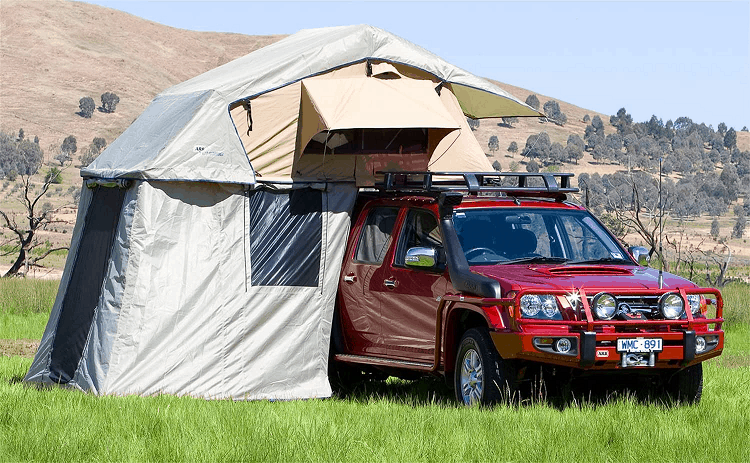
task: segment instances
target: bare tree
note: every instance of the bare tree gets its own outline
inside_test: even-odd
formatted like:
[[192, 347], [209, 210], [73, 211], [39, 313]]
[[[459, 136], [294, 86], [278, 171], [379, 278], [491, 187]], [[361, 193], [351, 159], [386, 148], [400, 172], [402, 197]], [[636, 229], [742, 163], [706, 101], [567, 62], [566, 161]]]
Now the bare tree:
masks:
[[[702, 251], [705, 258], [706, 277], [706, 281], [709, 285], [719, 287], [723, 286], [733, 279], [725, 277], [732, 257], [732, 249], [724, 242], [722, 242], [711, 251]], [[715, 278], [711, 276], [711, 264], [717, 265], [719, 272]], [[723, 247], [722, 251], [718, 251], [719, 246]]]
[[619, 185], [614, 185], [608, 181], [606, 196], [606, 209], [614, 214], [617, 220], [621, 222], [626, 227], [639, 235], [650, 249], [650, 255], [656, 254], [664, 266], [664, 270], [669, 271], [669, 263], [659, 248], [659, 238], [660, 226], [663, 222], [664, 212], [673, 201], [673, 190], [669, 188], [663, 189], [663, 195], [661, 199], [662, 207], [660, 208], [658, 202], [645, 200], [644, 193], [637, 183], [633, 175], [628, 175], [626, 183]]
[[[53, 179], [47, 176], [37, 193], [33, 187], [31, 173], [18, 174], [21, 180], [22, 190], [18, 198], [25, 208], [25, 217], [21, 220], [17, 220], [17, 214], [0, 210], [1, 226], [8, 229], [12, 232], [12, 237], [0, 245], [14, 245], [11, 251], [5, 252], [3, 256], [11, 255], [17, 252], [18, 256], [10, 268], [2, 277], [19, 276], [25, 276], [31, 267], [43, 267], [39, 262], [55, 251], [69, 249], [65, 246], [48, 249], [39, 255], [34, 255], [33, 250], [43, 244], [37, 236], [37, 232], [51, 224], [64, 222], [54, 218], [55, 213], [62, 208], [50, 208], [49, 203], [39, 204], [41, 199], [46, 195]], [[42, 166], [40, 159], [34, 173]]]

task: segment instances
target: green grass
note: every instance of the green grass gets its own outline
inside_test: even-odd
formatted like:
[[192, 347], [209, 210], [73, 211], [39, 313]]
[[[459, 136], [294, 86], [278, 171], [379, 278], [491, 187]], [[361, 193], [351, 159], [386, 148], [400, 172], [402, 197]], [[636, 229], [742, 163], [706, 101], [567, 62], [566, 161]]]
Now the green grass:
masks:
[[15, 358], [0, 359], [0, 460], [110, 461], [114, 460], [147, 461], [259, 460], [266, 461], [517, 461], [749, 461], [750, 444], [743, 436], [750, 435], [750, 421], [742, 410], [750, 410], [749, 369], [707, 366], [704, 399], [698, 406], [667, 407], [659, 404], [643, 404], [627, 397], [614, 398], [604, 405], [586, 404], [559, 410], [542, 403], [519, 408], [501, 406], [494, 409], [461, 408], [403, 395], [371, 395], [348, 400], [335, 399], [280, 402], [249, 402], [211, 401], [167, 396], [149, 397], [99, 397], [57, 388], [41, 390], [15, 382], [27, 371], [30, 360]]
[[0, 278], [0, 314], [26, 315], [44, 313], [48, 315], [54, 302], [59, 284], [59, 280], [45, 280], [13, 278]]
[[36, 313], [24, 315], [17, 315], [0, 313], [0, 339], [41, 339], [49, 317], [49, 313]]

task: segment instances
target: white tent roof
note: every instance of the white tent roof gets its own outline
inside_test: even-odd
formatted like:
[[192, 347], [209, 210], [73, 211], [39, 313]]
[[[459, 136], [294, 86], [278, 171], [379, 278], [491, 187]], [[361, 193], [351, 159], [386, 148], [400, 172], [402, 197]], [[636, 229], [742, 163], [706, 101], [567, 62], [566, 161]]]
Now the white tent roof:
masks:
[[83, 177], [197, 181], [255, 184], [255, 174], [249, 162], [229, 112], [229, 107], [233, 102], [265, 93], [312, 76], [367, 59], [375, 59], [412, 66], [432, 74], [442, 81], [453, 84], [453, 90], [465, 115], [476, 118], [512, 116], [541, 116], [536, 111], [493, 84], [452, 65], [426, 50], [390, 33], [371, 26], [359, 25], [305, 30], [168, 89], [156, 97], [143, 114], [90, 165], [80, 171]]

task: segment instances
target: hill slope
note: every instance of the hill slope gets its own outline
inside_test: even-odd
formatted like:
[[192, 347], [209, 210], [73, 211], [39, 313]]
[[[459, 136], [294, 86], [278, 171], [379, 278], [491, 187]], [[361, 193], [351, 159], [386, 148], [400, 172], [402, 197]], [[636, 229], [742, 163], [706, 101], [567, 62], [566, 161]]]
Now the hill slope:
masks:
[[[238, 34], [197, 32], [178, 29], [151, 22], [123, 12], [90, 4], [57, 0], [32, 1], [22, 0], [3, 0], [0, 4], [0, 122], [4, 130], [14, 132], [22, 127], [28, 136], [39, 136], [41, 148], [46, 149], [53, 144], [58, 146], [66, 136], [72, 134], [77, 137], [80, 151], [96, 136], [102, 136], [110, 143], [141, 113], [157, 93], [171, 86], [278, 40], [284, 36], [250, 36]], [[79, 98], [90, 96], [100, 105], [100, 95], [108, 91], [116, 93], [121, 99], [114, 113], [107, 114], [96, 111], [90, 120], [77, 116]]]

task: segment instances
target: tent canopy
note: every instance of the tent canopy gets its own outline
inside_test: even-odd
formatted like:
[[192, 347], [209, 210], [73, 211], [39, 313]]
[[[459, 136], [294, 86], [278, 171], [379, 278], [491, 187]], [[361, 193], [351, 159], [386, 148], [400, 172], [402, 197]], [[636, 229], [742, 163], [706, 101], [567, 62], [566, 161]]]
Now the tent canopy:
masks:
[[[461, 113], [472, 118], [542, 115], [496, 86], [446, 62], [437, 56], [401, 38], [372, 26], [359, 25], [305, 30], [168, 89], [157, 96], [143, 114], [88, 167], [80, 172], [85, 177], [196, 181], [254, 184], [257, 170], [267, 168], [283, 177], [295, 176], [290, 158], [273, 167], [279, 159], [278, 152], [264, 145], [260, 153], [252, 153], [252, 147], [245, 146], [230, 111], [246, 102], [253, 118], [263, 104], [261, 97], [287, 88], [304, 80], [305, 86], [323, 92], [324, 84], [308, 86], [309, 79], [362, 63], [375, 83], [355, 85], [375, 86], [393, 96], [386, 88], [396, 84], [388, 79], [412, 72], [448, 88]], [[296, 112], [277, 116], [278, 124], [267, 128], [271, 135], [287, 130], [296, 132], [300, 97], [298, 89], [289, 99]], [[487, 168], [480, 160], [464, 162], [464, 167]], [[432, 105], [430, 99], [412, 98], [424, 105]], [[282, 91], [271, 100], [277, 108]], [[443, 128], [451, 123], [432, 121]]]

